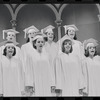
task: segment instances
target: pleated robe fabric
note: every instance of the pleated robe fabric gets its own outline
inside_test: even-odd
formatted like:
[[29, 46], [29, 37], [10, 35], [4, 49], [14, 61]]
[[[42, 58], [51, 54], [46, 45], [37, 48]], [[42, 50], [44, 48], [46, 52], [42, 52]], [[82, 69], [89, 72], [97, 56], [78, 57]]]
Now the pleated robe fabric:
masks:
[[0, 88], [1, 86], [0, 90], [1, 94], [3, 94], [4, 97], [8, 97], [11, 96], [9, 97], [16, 96], [22, 96], [21, 93], [21, 91], [24, 91], [24, 87], [23, 74], [23, 69], [22, 64], [20, 60], [15, 58], [16, 57], [11, 57], [13, 58], [9, 59], [5, 56], [2, 56], [2, 58], [0, 62]]
[[89, 57], [87, 57], [84, 61], [85, 64], [84, 65], [86, 66], [87, 72], [87, 91], [89, 96], [100, 96], [100, 77], [99, 79], [100, 75], [100, 56], [96, 55], [98, 56], [96, 56], [92, 59]]
[[71, 40], [74, 42], [73, 47], [73, 51], [72, 52], [73, 54], [78, 56], [80, 59], [81, 60], [85, 59], [84, 58], [84, 50], [83, 46], [81, 42], [77, 40]]
[[38, 53], [37, 50], [31, 54], [35, 56], [34, 57], [32, 56], [27, 56], [27, 70], [26, 70], [27, 75], [26, 82], [25, 80], [27, 86], [34, 86], [35, 88], [35, 96], [51, 96], [51, 86], [54, 86], [53, 81], [52, 74], [51, 70], [52, 70], [50, 66], [48, 55], [45, 50], [44, 48], [42, 51], [42, 53]]
[[54, 66], [54, 62], [58, 54], [58, 49], [59, 51], [58, 44], [54, 42], [53, 41], [50, 45], [48, 42], [46, 42], [44, 47], [49, 56], [50, 63], [51, 69], [52, 67], [52, 72], [53, 78], [52, 76], [53, 80], [53, 81], [55, 85], [55, 73]]
[[85, 87], [84, 78], [82, 72], [81, 62], [80, 61], [78, 57], [70, 53], [69, 55], [68, 55], [64, 53], [60, 54], [56, 59], [55, 67], [56, 73], [56, 87], [57, 89], [61, 89], [62, 91], [62, 96], [80, 96], [79, 93], [79, 89], [83, 89]]
[[29, 42], [27, 43], [22, 45], [21, 49], [22, 59], [24, 70], [25, 71], [26, 66], [27, 68], [26, 64], [26, 61], [27, 55], [33, 56], [35, 55], [32, 55], [32, 52], [34, 52], [34, 49], [31, 43]]

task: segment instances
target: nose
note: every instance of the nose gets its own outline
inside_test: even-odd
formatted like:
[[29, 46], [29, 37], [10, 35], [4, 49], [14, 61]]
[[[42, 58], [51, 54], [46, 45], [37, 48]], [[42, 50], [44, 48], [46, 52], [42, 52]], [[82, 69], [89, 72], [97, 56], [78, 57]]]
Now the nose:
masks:
[[9, 49], [12, 50], [12, 48]]

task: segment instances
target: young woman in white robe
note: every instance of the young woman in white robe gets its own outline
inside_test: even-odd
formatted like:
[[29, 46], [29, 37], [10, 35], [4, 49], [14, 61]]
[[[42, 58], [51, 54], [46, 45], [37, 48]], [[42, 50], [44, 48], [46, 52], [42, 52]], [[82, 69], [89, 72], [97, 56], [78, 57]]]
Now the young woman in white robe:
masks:
[[[58, 49], [59, 51], [58, 44], [53, 41], [55, 37], [55, 35], [53, 31], [54, 27], [51, 25], [50, 25], [45, 28], [43, 29], [45, 30], [44, 33], [46, 34], [47, 38], [47, 43], [46, 41], [44, 47], [46, 51], [49, 55], [50, 63], [52, 68], [52, 72], [54, 84], [55, 84], [55, 76], [54, 63], [55, 59], [58, 54]], [[54, 88], [55, 90], [55, 87]], [[54, 93], [54, 95], [55, 95], [55, 94]]]
[[[58, 44], [61, 40], [62, 42], [62, 39], [67, 37], [67, 34], [69, 36], [74, 43], [73, 45], [73, 49], [72, 53], [76, 55], [78, 55], [78, 56], [81, 60], [84, 59], [84, 51], [83, 46], [81, 42], [77, 40], [76, 33], [76, 31], [78, 31], [77, 27], [74, 25], [66, 25], [64, 26], [65, 30], [65, 36], [62, 37], [58, 42]], [[61, 50], [61, 45], [60, 48]]]
[[44, 40], [42, 35], [38, 35], [34, 37], [33, 45], [36, 50], [34, 50], [36, 51], [31, 54], [35, 56], [34, 57], [32, 56], [28, 56], [27, 59], [27, 68], [26, 72], [27, 70], [27, 75], [28, 75], [26, 79], [26, 82], [28, 82], [26, 85], [26, 87], [30, 87], [29, 86], [33, 88], [34, 95], [37, 96], [51, 96], [52, 85], [53, 86], [54, 86], [53, 82], [52, 77], [51, 69], [48, 55], [43, 47], [44, 45]]
[[[7, 29], [9, 30], [3, 30], [3, 35], [6, 33], [7, 33], [7, 38], [6, 36], [7, 41], [16, 41], [16, 34], [20, 32], [18, 32], [12, 29]], [[16, 50], [16, 54], [17, 55], [13, 56], [21, 60], [22, 58], [21, 59], [22, 55], [21, 57], [21, 51], [19, 47], [17, 46], [15, 46]], [[0, 48], [0, 58], [2, 56], [4, 48], [5, 48], [5, 45], [2, 45]], [[4, 37], [5, 36], [3, 36], [3, 37]]]
[[22, 96], [22, 92], [24, 92], [24, 85], [23, 74], [24, 76], [23, 71], [22, 62], [20, 61], [21, 60], [14, 57], [16, 54], [16, 49], [14, 44], [12, 43], [14, 42], [9, 41], [11, 42], [7, 41], [4, 49], [2, 58], [0, 62], [0, 87], [3, 87], [1, 88], [0, 89], [0, 94], [3, 94], [4, 97], [9, 97], [10, 95], [10, 97], [14, 96], [12, 97], [17, 96]]
[[[31, 26], [29, 27], [24, 30], [25, 34], [25, 38], [26, 38], [26, 34], [28, 34], [28, 38], [27, 43], [23, 44], [21, 47], [22, 58], [24, 69], [25, 70], [26, 65], [26, 61], [27, 55], [31, 55], [32, 52], [34, 52], [33, 43], [32, 43], [35, 33], [39, 31], [35, 26]], [[32, 56], [33, 56], [33, 55], [32, 54]]]
[[62, 42], [62, 53], [59, 55], [58, 56], [56, 59], [55, 65], [56, 73], [56, 90], [59, 90], [60, 94], [62, 90], [62, 96], [80, 96], [79, 92], [83, 90], [84, 88], [85, 90], [84, 76], [83, 78], [82, 69], [81, 62], [78, 56], [77, 56], [70, 52], [74, 51], [73, 50], [73, 48], [72, 44], [74, 45], [70, 38], [69, 37], [65, 38]]
[[85, 51], [85, 55], [86, 57], [84, 61], [82, 62], [84, 62], [84, 66], [86, 66], [87, 72], [87, 88], [88, 96], [100, 96], [100, 77], [99, 79], [100, 73], [100, 56], [98, 55], [97, 54], [96, 47], [98, 44], [96, 40], [92, 39], [87, 39], [89, 40], [85, 40], [84, 45]]

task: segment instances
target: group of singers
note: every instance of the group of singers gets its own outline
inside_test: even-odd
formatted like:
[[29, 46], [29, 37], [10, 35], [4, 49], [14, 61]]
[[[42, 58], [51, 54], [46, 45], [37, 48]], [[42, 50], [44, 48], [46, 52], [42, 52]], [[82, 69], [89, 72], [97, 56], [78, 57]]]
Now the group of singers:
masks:
[[[65, 25], [64, 27], [65, 31], [65, 35], [60, 39], [56, 42], [54, 42], [55, 37], [56, 37], [53, 30], [55, 27], [51, 25], [50, 25], [46, 27], [40, 31], [33, 25], [25, 29], [24, 28], [25, 35], [25, 39], [28, 34], [28, 39], [26, 43], [21, 46], [21, 48], [20, 48], [16, 45], [20, 44], [16, 41], [16, 34], [20, 32], [13, 29], [11, 29], [3, 30], [3, 37], [4, 41], [0, 43], [0, 96], [5, 96], [3, 97], [12, 96], [33, 96], [31, 97], [40, 96], [54, 96], [52, 97], [59, 96], [100, 96], [100, 77], [99, 79], [100, 73], [100, 56], [98, 55], [96, 47], [98, 46], [98, 41], [92, 38], [86, 40], [85, 39], [83, 43], [77, 40], [77, 33], [78, 29], [74, 24], [72, 25]], [[6, 40], [5, 38], [5, 34], [7, 34]]]

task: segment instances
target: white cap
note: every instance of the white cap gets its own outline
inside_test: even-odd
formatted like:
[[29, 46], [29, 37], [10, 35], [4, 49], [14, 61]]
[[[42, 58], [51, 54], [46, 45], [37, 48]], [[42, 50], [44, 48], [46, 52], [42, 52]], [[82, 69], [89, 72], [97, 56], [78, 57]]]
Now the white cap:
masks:
[[37, 33], [36, 33], [33, 39], [33, 41], [39, 38], [41, 38], [48, 37], [46, 35], [40, 32], [39, 32]]
[[41, 32], [44, 33], [53, 33], [53, 30], [55, 27], [51, 25], [48, 26], [43, 29], [41, 29]]
[[92, 38], [88, 39], [83, 42], [84, 48], [84, 49], [88, 49], [86, 48], [92, 45], [96, 46], [94, 47], [98, 46], [98, 42], [97, 44], [98, 41]]
[[26, 34], [30, 34], [28, 33], [32, 32], [36, 33], [34, 32], [39, 32], [39, 31], [36, 27], [32, 25], [32, 26], [29, 27], [24, 29], [23, 32], [24, 30], [25, 34], [24, 38], [26, 38]]
[[67, 25], [63, 26], [65, 30], [65, 35], [67, 31], [67, 30], [71, 30], [78, 31], [78, 28], [73, 24], [71, 25]]
[[14, 34], [15, 35], [19, 33], [19, 32], [13, 29], [6, 29], [8, 30], [3, 30], [3, 39], [5, 39], [5, 32], [8, 36], [10, 34]]
[[11, 45], [15, 47], [15, 46], [19, 44], [18, 42], [14, 41], [9, 41], [7, 40], [2, 42], [1, 41], [0, 46], [6, 45], [5, 46], [5, 47]]
[[71, 41], [72, 41], [72, 46], [74, 43], [71, 38], [67, 35], [64, 36], [56, 42], [59, 43], [61, 46], [63, 42], [63, 41], [67, 39]]

